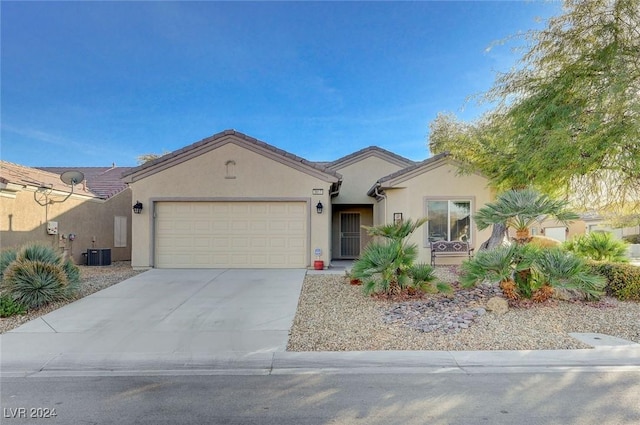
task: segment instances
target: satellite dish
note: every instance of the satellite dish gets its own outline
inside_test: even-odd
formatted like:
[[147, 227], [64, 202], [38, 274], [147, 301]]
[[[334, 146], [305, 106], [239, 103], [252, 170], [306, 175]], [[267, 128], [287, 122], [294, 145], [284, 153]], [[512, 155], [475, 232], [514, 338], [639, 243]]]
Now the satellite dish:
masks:
[[64, 183], [73, 187], [74, 185], [79, 183], [83, 181], [84, 179], [84, 175], [82, 172], [75, 170], [64, 171], [60, 176], [60, 178]]

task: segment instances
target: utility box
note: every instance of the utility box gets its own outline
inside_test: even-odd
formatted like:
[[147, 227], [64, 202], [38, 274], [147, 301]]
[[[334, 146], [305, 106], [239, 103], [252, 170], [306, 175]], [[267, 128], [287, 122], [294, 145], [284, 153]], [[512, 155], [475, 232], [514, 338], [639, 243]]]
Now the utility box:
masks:
[[111, 249], [87, 249], [87, 266], [106, 266], [111, 265]]
[[58, 233], [58, 222], [54, 221], [48, 221], [47, 224], [47, 228], [46, 230], [48, 235], [57, 235]]

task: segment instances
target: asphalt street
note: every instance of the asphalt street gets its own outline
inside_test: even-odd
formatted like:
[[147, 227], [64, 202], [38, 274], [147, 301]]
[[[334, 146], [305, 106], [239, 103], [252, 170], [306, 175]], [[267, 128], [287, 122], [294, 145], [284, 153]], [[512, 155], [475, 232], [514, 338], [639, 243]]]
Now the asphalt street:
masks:
[[414, 374], [370, 373], [365, 374], [303, 373], [284, 375], [228, 375], [98, 376], [12, 377], [3, 379], [1, 388], [2, 424], [256, 424], [298, 425], [313, 424], [434, 424], [438, 425], [501, 424], [615, 425], [640, 423], [640, 371], [590, 372], [568, 370], [549, 373], [455, 374], [419, 373]]

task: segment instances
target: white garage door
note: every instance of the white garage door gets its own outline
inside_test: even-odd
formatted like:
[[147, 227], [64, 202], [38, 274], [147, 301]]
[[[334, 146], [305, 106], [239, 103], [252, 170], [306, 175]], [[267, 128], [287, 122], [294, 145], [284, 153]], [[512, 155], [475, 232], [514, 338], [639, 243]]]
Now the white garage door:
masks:
[[156, 206], [156, 231], [155, 244], [156, 268], [298, 268], [307, 266], [308, 238], [308, 207], [306, 202], [158, 202]]
[[566, 227], [548, 227], [544, 228], [544, 235], [562, 242], [566, 241]]

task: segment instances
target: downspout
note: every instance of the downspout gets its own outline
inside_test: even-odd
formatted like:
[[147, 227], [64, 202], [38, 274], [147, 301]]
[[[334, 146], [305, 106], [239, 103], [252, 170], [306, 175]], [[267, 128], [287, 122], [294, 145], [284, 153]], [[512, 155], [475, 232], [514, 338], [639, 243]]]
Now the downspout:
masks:
[[329, 197], [332, 198], [338, 195], [339, 194], [339, 190], [341, 186], [341, 182], [343, 182], [341, 180], [336, 183], [334, 183], [330, 186], [330, 190]]
[[374, 188], [374, 192], [377, 198], [379, 197], [380, 198], [384, 199], [385, 204], [384, 205], [384, 219], [385, 217], [383, 224], [387, 224], [387, 198], [385, 194], [383, 193], [379, 193], [378, 190], [380, 186], [379, 182]]

